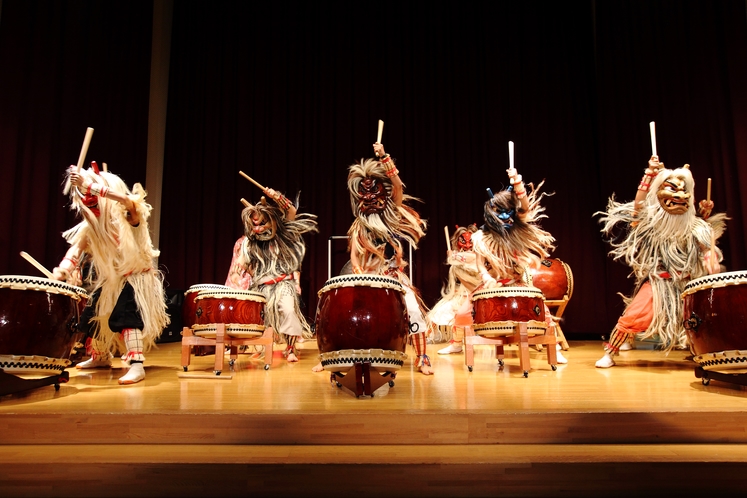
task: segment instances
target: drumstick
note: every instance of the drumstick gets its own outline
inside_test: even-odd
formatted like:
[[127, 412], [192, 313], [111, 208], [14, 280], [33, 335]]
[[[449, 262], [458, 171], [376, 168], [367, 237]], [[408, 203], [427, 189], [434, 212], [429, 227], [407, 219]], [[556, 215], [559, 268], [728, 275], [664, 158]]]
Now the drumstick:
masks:
[[710, 178], [708, 178], [707, 183], [707, 193], [706, 200], [709, 201], [711, 200], [711, 191], [712, 179]]
[[447, 250], [450, 252], [451, 251], [450, 238], [449, 233], [448, 226], [445, 226], [444, 228], [446, 239]]
[[514, 168], [514, 143], [511, 141], [508, 142], [509, 152], [509, 168], [512, 169]]
[[94, 130], [93, 128], [88, 127], [86, 133], [82, 147], [77, 165], [77, 172], [80, 172], [87, 153], [88, 147], [89, 147]]
[[383, 120], [379, 120], [378, 122], [378, 126], [377, 143], [381, 143], [383, 132], [384, 123]]
[[264, 191], [267, 189], [247, 175], [242, 171], [239, 171], [239, 174], [248, 180], [253, 183], [259, 188], [263, 191]]
[[650, 121], [650, 132], [651, 138], [652, 154], [653, 156], [657, 156], [656, 138], [655, 123], [653, 120], [651, 123]]
[[104, 172], [108, 172], [108, 168], [107, 163], [103, 162], [105, 163], [102, 163], [103, 169]]
[[[81, 169], [90, 144], [94, 129], [89, 127], [88, 127], [85, 135], [78, 161], [77, 166], [76, 172], [80, 172]], [[69, 194], [70, 186], [69, 178], [63, 190], [63, 194], [65, 195]]]
[[243, 198], [240, 199], [242, 203], [245, 207], [250, 207], [250, 203]]
[[53, 273], [48, 270], [31, 256], [27, 253], [21, 250], [20, 255], [34, 266], [46, 276], [50, 279], [54, 279]]

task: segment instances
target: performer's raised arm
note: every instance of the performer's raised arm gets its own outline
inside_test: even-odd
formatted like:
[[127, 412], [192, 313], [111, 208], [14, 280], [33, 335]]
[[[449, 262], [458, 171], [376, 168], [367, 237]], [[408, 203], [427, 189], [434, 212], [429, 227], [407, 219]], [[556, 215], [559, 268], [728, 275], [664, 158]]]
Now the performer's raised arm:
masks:
[[127, 220], [131, 226], [138, 226], [140, 223], [140, 216], [138, 212], [134, 201], [127, 196], [110, 189], [106, 185], [94, 182], [77, 172], [76, 166], [71, 166], [70, 179], [71, 185], [77, 187], [82, 195], [91, 195], [114, 200], [124, 205], [127, 211]]
[[658, 174], [660, 170], [664, 168], [664, 163], [660, 163], [658, 156], [652, 155], [648, 163], [648, 168], [644, 171], [644, 175], [638, 187], [637, 193], [634, 202], [634, 206], [636, 210], [640, 210], [643, 206], [651, 184], [653, 180]]
[[286, 219], [289, 221], [293, 221], [296, 216], [297, 210], [293, 203], [286, 197], [273, 189], [268, 187], [264, 189], [264, 193], [271, 198], [277, 203], [279, 207], [285, 211], [286, 215]]
[[403, 197], [403, 184], [398, 174], [399, 173], [393, 160], [390, 155], [385, 152], [383, 144], [377, 142], [373, 144], [374, 153], [385, 168], [387, 176], [389, 177], [392, 183], [392, 199], [398, 207], [402, 205]]
[[519, 218], [524, 219], [529, 209], [529, 203], [524, 183], [521, 175], [517, 172], [516, 168], [509, 168], [507, 171], [510, 183], [513, 186], [514, 192], [519, 199], [521, 204], [518, 214]]

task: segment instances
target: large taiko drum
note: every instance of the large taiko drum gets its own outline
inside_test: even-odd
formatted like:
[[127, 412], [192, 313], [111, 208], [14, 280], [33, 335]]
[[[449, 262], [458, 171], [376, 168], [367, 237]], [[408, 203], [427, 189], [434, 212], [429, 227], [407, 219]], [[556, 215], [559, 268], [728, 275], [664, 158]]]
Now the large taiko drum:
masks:
[[197, 321], [197, 317], [196, 313], [197, 307], [195, 303], [195, 300], [200, 291], [207, 290], [207, 291], [216, 290], [227, 290], [229, 287], [217, 284], [198, 284], [192, 286], [185, 292], [182, 313], [183, 326], [188, 327], [192, 327]]
[[223, 289], [200, 290], [195, 299], [196, 313], [196, 324], [192, 326], [195, 336], [214, 338], [216, 331], [215, 324], [225, 324], [227, 335], [238, 338], [248, 338], [261, 336], [265, 329], [264, 320], [264, 312], [266, 301], [264, 295], [258, 292], [227, 288]]
[[541, 261], [539, 267], [531, 269], [532, 279], [531, 285], [541, 290], [546, 300], [570, 300], [573, 292], [573, 275], [570, 266], [561, 260], [549, 258]]
[[536, 287], [524, 286], [507, 286], [475, 291], [472, 296], [473, 306], [473, 329], [476, 334], [487, 337], [495, 337], [513, 335], [516, 322], [526, 322], [528, 335], [532, 336], [544, 334], [546, 330], [544, 297], [542, 291]]
[[405, 353], [409, 329], [409, 320], [405, 303], [404, 288], [398, 280], [389, 277], [376, 275], [344, 275], [330, 278], [320, 291], [315, 320], [315, 329], [323, 369], [333, 372], [341, 372], [352, 368], [355, 363], [369, 362], [371, 366], [388, 372], [399, 370], [407, 357]]
[[39, 277], [9, 275], [0, 277], [0, 369], [8, 373], [29, 374], [49, 374], [60, 373], [72, 364], [71, 358], [76, 355], [74, 349], [82, 349], [83, 334], [77, 328], [81, 312], [88, 298], [84, 289], [58, 281]]
[[683, 293], [683, 306], [684, 324], [694, 355], [694, 359], [704, 370], [715, 371], [724, 371], [728, 373], [747, 373], [747, 271], [737, 271], [711, 275], [694, 279], [687, 284]]

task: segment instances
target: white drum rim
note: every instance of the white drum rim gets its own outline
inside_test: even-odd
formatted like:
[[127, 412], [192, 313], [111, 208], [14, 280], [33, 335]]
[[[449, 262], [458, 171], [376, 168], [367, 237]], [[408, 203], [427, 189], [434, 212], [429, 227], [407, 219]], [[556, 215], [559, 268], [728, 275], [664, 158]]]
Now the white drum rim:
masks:
[[534, 320], [530, 320], [526, 322], [512, 321], [499, 321], [480, 323], [474, 323], [472, 326], [475, 334], [486, 337], [506, 337], [514, 335], [517, 324], [522, 323], [527, 323], [527, 333], [528, 337], [532, 337], [546, 334], [548, 325], [544, 322]]
[[203, 290], [199, 291], [197, 296], [195, 298], [195, 302], [196, 302], [202, 299], [215, 299], [230, 298], [239, 300], [260, 302], [261, 303], [266, 303], [266, 299], [263, 294], [257, 292], [226, 288], [226, 289]]
[[71, 361], [67, 359], [55, 358], [38, 355], [24, 355], [0, 354], [0, 369], [7, 373], [46, 374], [50, 372], [61, 372], [71, 365]]
[[[747, 373], [747, 350], [728, 350], [726, 351], [707, 353], [694, 356], [693, 359], [703, 370], [720, 372], [735, 373]], [[739, 372], [736, 370], [743, 370]]]
[[539, 288], [528, 286], [503, 286], [490, 289], [484, 289], [475, 291], [472, 296], [472, 301], [493, 297], [527, 297], [544, 299], [544, 296], [542, 292]]
[[319, 355], [323, 368], [328, 371], [337, 372], [351, 368], [356, 362], [369, 361], [372, 367], [384, 369], [387, 371], [399, 370], [403, 366], [404, 362], [407, 358], [407, 354], [400, 351], [389, 350], [377, 348], [370, 349], [348, 349], [326, 352]]
[[[88, 294], [86, 290], [80, 287], [71, 285], [66, 282], [40, 277], [17, 275], [2, 275], [0, 278], [0, 288], [7, 288], [15, 290], [28, 290], [43, 291], [67, 296], [77, 300], [82, 298], [88, 299]], [[26, 283], [34, 283], [34, 287], [22, 285]], [[21, 280], [21, 282], [13, 282], [8, 279]]]
[[705, 289], [720, 288], [730, 285], [736, 285], [747, 284], [747, 271], [734, 271], [732, 272], [726, 272], [703, 276], [692, 280], [686, 284], [682, 297], [686, 296]]
[[196, 284], [191, 286], [185, 291], [185, 295], [191, 293], [199, 292], [203, 290], [219, 290], [232, 289], [229, 287], [224, 285], [216, 284]]
[[401, 282], [396, 279], [382, 275], [362, 274], [347, 274], [334, 277], [328, 280], [318, 293], [319, 298], [323, 294], [331, 290], [344, 287], [365, 287], [389, 289], [400, 291], [404, 294], [404, 288]]
[[[232, 323], [230, 324], [225, 324], [226, 336], [232, 338], [244, 338], [257, 337], [261, 336], [266, 328], [266, 326], [258, 324], [238, 324]], [[211, 339], [217, 337], [217, 326], [214, 324], [196, 324], [191, 327], [195, 336]]]

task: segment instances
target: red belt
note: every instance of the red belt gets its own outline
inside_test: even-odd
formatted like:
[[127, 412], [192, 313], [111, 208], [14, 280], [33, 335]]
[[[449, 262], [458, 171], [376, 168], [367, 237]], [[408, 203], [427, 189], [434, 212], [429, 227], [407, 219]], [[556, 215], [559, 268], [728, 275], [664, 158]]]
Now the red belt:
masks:
[[285, 280], [291, 280], [293, 279], [293, 275], [283, 274], [273, 279], [271, 279], [264, 282], [260, 285], [273, 285]]

